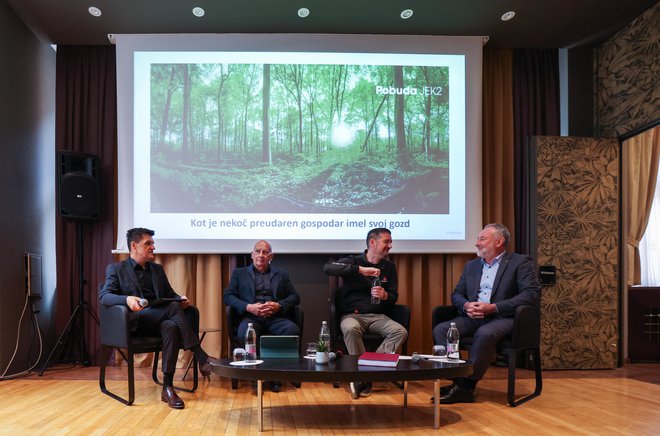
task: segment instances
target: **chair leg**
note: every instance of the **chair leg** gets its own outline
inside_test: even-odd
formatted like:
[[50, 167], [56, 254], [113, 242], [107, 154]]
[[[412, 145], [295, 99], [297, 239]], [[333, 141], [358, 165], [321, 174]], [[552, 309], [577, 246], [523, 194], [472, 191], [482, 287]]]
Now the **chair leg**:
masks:
[[507, 392], [508, 398], [508, 402], [511, 407], [515, 407], [517, 405], [515, 402], [515, 384], [516, 366], [517, 354], [515, 350], [509, 350], [507, 354], [508, 354], [508, 387]]
[[535, 374], [535, 388], [534, 392], [516, 401], [515, 398], [515, 380], [516, 360], [517, 354], [515, 350], [509, 350], [507, 353], [509, 357], [508, 396], [508, 402], [511, 407], [515, 407], [528, 401], [535, 397], [540, 395], [542, 388], [542, 373], [541, 368], [540, 349], [535, 347], [532, 354]]
[[99, 382], [100, 390], [105, 394], [129, 406], [133, 404], [134, 400], [134, 390], [133, 355], [129, 354], [130, 358], [126, 359], [128, 366], [128, 388], [129, 398], [127, 400], [108, 390], [105, 383], [106, 365], [106, 361], [109, 356], [109, 351], [113, 348], [101, 345], [100, 356], [100, 369]]
[[[177, 390], [191, 393], [196, 391], [198, 387], [198, 363], [193, 356], [193, 388], [188, 388], [174, 385], [173, 387]], [[164, 384], [159, 380], [158, 375], [158, 371], [159, 353], [157, 350], [154, 354], [154, 362], [152, 368], [152, 378], [155, 383], [161, 386]]]
[[232, 390], [236, 390], [238, 387], [238, 379], [232, 378], [231, 381], [231, 386]]

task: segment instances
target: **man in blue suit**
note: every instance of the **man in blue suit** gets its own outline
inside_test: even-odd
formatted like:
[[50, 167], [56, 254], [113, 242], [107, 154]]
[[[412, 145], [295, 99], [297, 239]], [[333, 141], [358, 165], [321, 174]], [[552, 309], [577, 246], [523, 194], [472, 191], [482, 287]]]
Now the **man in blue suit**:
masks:
[[474, 390], [478, 382], [483, 376], [495, 356], [497, 343], [511, 334], [516, 307], [520, 305], [531, 305], [538, 306], [540, 298], [540, 287], [534, 263], [530, 257], [506, 252], [510, 234], [507, 228], [501, 224], [489, 224], [479, 233], [476, 244], [478, 258], [467, 263], [452, 295], [452, 303], [459, 312], [459, 316], [450, 321], [439, 324], [432, 330], [435, 344], [444, 344], [450, 322], [455, 322], [461, 336], [473, 336], [473, 344], [469, 354], [469, 360], [474, 366], [474, 372], [470, 377], [454, 379], [452, 385], [441, 389], [441, 404], [448, 404], [474, 401]]
[[[300, 298], [291, 281], [287, 272], [269, 265], [273, 257], [272, 247], [267, 241], [261, 240], [256, 242], [251, 253], [252, 265], [242, 268], [238, 268], [233, 271], [228, 287], [225, 289], [223, 298], [225, 305], [232, 307], [242, 318], [237, 331], [239, 339], [244, 340], [248, 324], [252, 322], [257, 334], [257, 338], [263, 334], [282, 335], [299, 335], [299, 328], [290, 318], [290, 314], [294, 307], [299, 304]], [[280, 390], [281, 385], [276, 382], [270, 382], [270, 389], [276, 392]]]
[[[190, 304], [186, 296], [179, 296], [172, 288], [161, 265], [154, 262], [155, 258], [154, 252], [155, 246], [153, 238], [155, 231], [144, 228], [134, 228], [127, 231], [127, 245], [130, 251], [128, 259], [108, 266], [106, 272], [106, 280], [100, 292], [100, 303], [107, 306], [124, 305], [130, 309], [129, 320], [131, 330], [138, 335], [159, 335], [162, 339], [162, 356], [163, 388], [161, 399], [171, 407], [177, 409], [184, 409], [184, 403], [173, 388], [173, 380], [180, 344], [187, 350], [191, 350], [198, 362], [200, 373], [205, 377], [211, 373], [211, 364], [215, 359], [208, 356], [201, 347], [199, 339], [184, 311]], [[180, 298], [180, 302], [174, 301], [159, 305], [142, 307], [145, 299], [149, 303], [164, 298]]]

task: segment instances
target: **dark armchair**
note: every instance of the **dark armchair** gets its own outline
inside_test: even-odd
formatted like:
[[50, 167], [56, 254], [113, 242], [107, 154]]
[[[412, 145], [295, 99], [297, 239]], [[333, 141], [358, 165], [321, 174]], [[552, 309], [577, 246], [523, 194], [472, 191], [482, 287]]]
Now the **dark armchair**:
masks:
[[[242, 347], [242, 339], [238, 338], [238, 327], [242, 317], [230, 306], [226, 306], [226, 323], [228, 335], [228, 351], [230, 355], [236, 347]], [[299, 353], [301, 355], [304, 320], [304, 313], [302, 308], [298, 305], [293, 307], [290, 319], [299, 327], [299, 336], [301, 339], [299, 342]], [[238, 379], [232, 379], [231, 382], [232, 389], [237, 389], [238, 385]]]
[[[345, 352], [346, 347], [343, 341], [343, 337], [340, 326], [341, 316], [337, 309], [338, 303], [342, 297], [343, 288], [339, 287], [334, 289], [331, 294], [330, 301], [331, 319], [330, 323], [331, 341], [333, 348], [340, 349]], [[387, 314], [390, 318], [400, 324], [408, 331], [410, 327], [410, 309], [408, 305], [395, 304], [392, 308], [391, 312]], [[379, 347], [383, 340], [381, 336], [376, 334], [366, 333], [363, 337], [365, 348], [369, 351], [374, 351]], [[402, 353], [407, 355], [407, 339], [402, 345]]]
[[[508, 364], [508, 402], [511, 407], [515, 407], [539, 395], [542, 389], [542, 377], [540, 351], [540, 314], [538, 308], [530, 305], [521, 305], [516, 308], [512, 337], [506, 338], [499, 343], [497, 349], [498, 353], [507, 356]], [[516, 363], [519, 353], [526, 353], [529, 363], [534, 366], [536, 384], [534, 392], [517, 400], [515, 398]], [[441, 323], [450, 320], [459, 314], [454, 306], [436, 306], [432, 313], [432, 328]], [[460, 337], [460, 348], [469, 351], [472, 343], [472, 337]]]
[[[135, 397], [134, 368], [134, 355], [144, 353], [155, 352], [152, 372], [152, 378], [156, 384], [162, 385], [158, 378], [159, 353], [162, 349], [162, 342], [160, 336], [135, 336], [131, 333], [129, 325], [129, 309], [125, 306], [118, 305], [112, 306], [106, 306], [100, 303], [99, 309], [101, 346], [100, 351], [100, 368], [99, 383], [101, 391], [105, 394], [127, 405], [133, 404]], [[107, 361], [113, 348], [117, 350], [126, 359], [128, 370], [128, 399], [123, 398], [107, 389], [105, 379]], [[195, 332], [199, 332], [199, 310], [192, 305], [185, 309], [186, 315], [193, 326]], [[198, 386], [198, 366], [197, 361], [193, 360], [193, 388], [176, 387], [176, 389], [188, 392], [194, 392]]]

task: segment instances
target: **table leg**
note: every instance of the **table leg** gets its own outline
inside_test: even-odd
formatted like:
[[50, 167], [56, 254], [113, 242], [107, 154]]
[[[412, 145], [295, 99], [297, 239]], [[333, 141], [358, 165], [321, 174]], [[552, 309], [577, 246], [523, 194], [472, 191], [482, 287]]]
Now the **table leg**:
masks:
[[258, 431], [261, 432], [263, 431], [263, 381], [258, 379], [257, 384], [258, 409]]
[[434, 383], [434, 428], [435, 430], [439, 429], [440, 425], [440, 380], [435, 378]]
[[403, 383], [404, 399], [404, 408], [407, 408], [408, 386], [408, 381], [404, 381]]

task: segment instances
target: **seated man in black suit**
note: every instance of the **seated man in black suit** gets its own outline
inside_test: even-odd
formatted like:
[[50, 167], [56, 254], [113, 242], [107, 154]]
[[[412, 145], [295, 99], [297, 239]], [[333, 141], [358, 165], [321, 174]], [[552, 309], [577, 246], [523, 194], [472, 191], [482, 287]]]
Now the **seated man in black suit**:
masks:
[[474, 373], [466, 378], [455, 378], [451, 386], [441, 388], [440, 404], [448, 404], [474, 401], [474, 389], [495, 357], [497, 344], [511, 333], [513, 328], [513, 317], [518, 305], [538, 305], [540, 298], [540, 287], [534, 263], [528, 256], [506, 252], [510, 235], [508, 230], [503, 224], [489, 224], [479, 233], [476, 244], [478, 258], [467, 263], [452, 295], [452, 303], [459, 312], [459, 316], [450, 321], [439, 324], [432, 330], [435, 344], [446, 344], [446, 335], [451, 321], [455, 322], [461, 336], [473, 336], [473, 343], [469, 355], [469, 360], [474, 366]]
[[162, 339], [162, 357], [163, 387], [161, 399], [171, 407], [177, 409], [184, 409], [184, 403], [173, 388], [173, 379], [177, 361], [180, 342], [184, 349], [192, 351], [199, 364], [200, 373], [205, 377], [211, 374], [211, 364], [215, 359], [208, 356], [201, 347], [199, 339], [188, 319], [184, 311], [189, 306], [189, 302], [185, 296], [181, 296], [182, 302], [172, 302], [152, 307], [143, 307], [139, 302], [143, 299], [150, 301], [162, 298], [174, 298], [179, 297], [172, 288], [161, 265], [154, 262], [154, 231], [144, 228], [134, 228], [127, 231], [127, 242], [130, 252], [127, 260], [109, 265], [106, 271], [106, 280], [100, 292], [100, 303], [107, 306], [118, 305], [126, 305], [131, 310], [129, 320], [132, 330], [138, 335], [160, 335]]
[[[269, 265], [273, 257], [272, 247], [267, 241], [261, 240], [256, 242], [251, 253], [252, 265], [242, 268], [238, 268], [233, 271], [228, 287], [225, 289], [223, 298], [225, 305], [232, 307], [242, 318], [238, 327], [238, 336], [243, 342], [248, 327], [248, 323], [252, 323], [257, 335], [257, 340], [262, 334], [283, 335], [299, 335], [299, 327], [290, 319], [289, 314], [293, 308], [299, 304], [300, 298], [291, 281], [287, 272]], [[270, 391], [277, 392], [281, 389], [281, 382], [269, 382]]]

